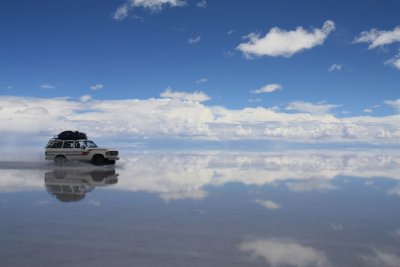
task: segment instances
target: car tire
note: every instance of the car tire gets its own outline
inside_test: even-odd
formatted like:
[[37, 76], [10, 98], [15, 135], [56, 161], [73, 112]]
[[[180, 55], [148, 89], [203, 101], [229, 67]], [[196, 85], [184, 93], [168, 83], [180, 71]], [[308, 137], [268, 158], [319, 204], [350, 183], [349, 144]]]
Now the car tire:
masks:
[[105, 162], [105, 158], [101, 155], [95, 155], [94, 157], [93, 155], [92, 162], [93, 164], [99, 166], [104, 164]]

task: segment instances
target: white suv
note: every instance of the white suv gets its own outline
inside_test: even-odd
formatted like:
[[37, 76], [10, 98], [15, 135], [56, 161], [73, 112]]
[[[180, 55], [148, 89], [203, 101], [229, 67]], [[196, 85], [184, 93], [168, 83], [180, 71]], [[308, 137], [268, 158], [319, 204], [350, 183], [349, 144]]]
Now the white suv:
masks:
[[53, 138], [48, 143], [45, 148], [45, 160], [54, 160], [57, 165], [64, 165], [68, 161], [84, 161], [91, 162], [96, 165], [112, 164], [113, 166], [118, 159], [119, 161], [119, 152], [116, 150], [100, 148], [92, 141], [84, 139], [78, 140], [64, 140]]

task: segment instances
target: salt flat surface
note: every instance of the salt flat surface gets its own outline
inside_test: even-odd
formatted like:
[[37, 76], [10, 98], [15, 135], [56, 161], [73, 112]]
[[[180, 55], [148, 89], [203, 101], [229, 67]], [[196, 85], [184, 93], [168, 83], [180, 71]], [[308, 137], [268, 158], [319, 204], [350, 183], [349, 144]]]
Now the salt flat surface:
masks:
[[352, 151], [290, 151], [265, 153], [219, 152], [168, 152], [126, 153], [115, 168], [93, 166], [89, 164], [78, 164], [58, 169], [51, 163], [41, 160], [21, 161], [0, 161], [0, 266], [384, 266], [400, 266], [400, 153], [385, 150], [371, 151], [356, 150]]

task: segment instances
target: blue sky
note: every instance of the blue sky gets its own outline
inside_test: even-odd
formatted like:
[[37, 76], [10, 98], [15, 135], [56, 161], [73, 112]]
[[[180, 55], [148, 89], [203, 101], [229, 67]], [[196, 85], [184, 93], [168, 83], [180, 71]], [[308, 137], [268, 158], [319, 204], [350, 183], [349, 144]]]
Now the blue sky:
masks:
[[[397, 115], [400, 105], [399, 99], [400, 69], [399, 51], [400, 35], [398, 12], [400, 1], [223, 1], [144, 0], [86, 1], [19, 1], [3, 0], [0, 5], [0, 96], [27, 97], [50, 99], [63, 97], [80, 102], [158, 98], [165, 91], [191, 94], [196, 91], [205, 95], [208, 100], [198, 102], [208, 107], [221, 106], [232, 111], [260, 107], [286, 113], [315, 113], [313, 108], [321, 108], [318, 114], [330, 114], [338, 118], [361, 116], [385, 117]], [[260, 44], [262, 55], [244, 52], [238, 46], [250, 43], [249, 34], [260, 34], [257, 38], [261, 40], [274, 30], [282, 37], [298, 32], [297, 36], [286, 44], [271, 48], [271, 39], [266, 44]], [[296, 50], [279, 52], [279, 48], [302, 42], [302, 38], [321, 30], [324, 35], [319, 42]], [[277, 90], [256, 94], [255, 91], [268, 86]], [[380, 36], [386, 40], [371, 48]], [[117, 11], [126, 8], [125, 13], [118, 18]], [[361, 32], [366, 32], [363, 42]]]

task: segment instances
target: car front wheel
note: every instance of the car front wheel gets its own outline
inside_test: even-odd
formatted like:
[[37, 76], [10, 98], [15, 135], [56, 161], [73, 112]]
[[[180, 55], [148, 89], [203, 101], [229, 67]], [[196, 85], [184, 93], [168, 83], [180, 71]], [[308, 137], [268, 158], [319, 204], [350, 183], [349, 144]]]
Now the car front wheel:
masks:
[[100, 166], [98, 165], [103, 165], [105, 162], [105, 160], [103, 156], [101, 155], [95, 155], [92, 159], [92, 163], [95, 165]]

